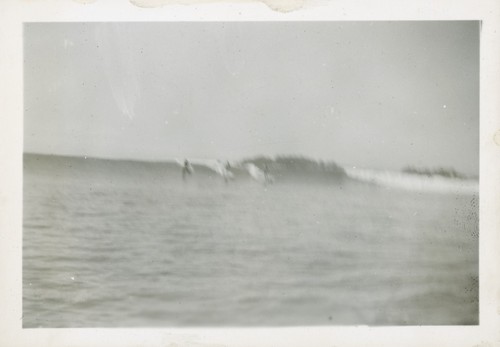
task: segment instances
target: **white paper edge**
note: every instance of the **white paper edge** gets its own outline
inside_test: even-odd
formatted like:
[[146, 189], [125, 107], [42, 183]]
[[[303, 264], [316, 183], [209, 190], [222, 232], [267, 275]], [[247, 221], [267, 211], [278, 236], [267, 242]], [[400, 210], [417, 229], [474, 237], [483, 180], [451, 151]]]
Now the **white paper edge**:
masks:
[[[499, 160], [500, 146], [500, 2], [495, 0], [471, 1], [432, 0], [410, 1], [404, 0], [307, 2], [298, 10], [286, 13], [277, 12], [258, 2], [217, 2], [194, 5], [171, 5], [155, 8], [139, 8], [126, 1], [101, 0], [91, 3], [64, 0], [46, 1], [39, 0], [23, 1], [6, 0], [0, 3], [0, 245], [0, 346], [338, 346], [454, 346], [500, 346], [499, 266], [500, 243], [498, 239], [498, 228], [500, 224], [499, 184], [500, 180]], [[228, 20], [244, 21], [339, 20], [481, 20], [481, 83], [480, 156], [480, 324], [476, 326], [376, 327], [351, 326], [341, 327], [249, 328], [224, 329], [220, 328], [186, 329], [22, 329], [22, 259], [21, 255], [22, 225], [22, 153], [23, 145], [22, 22], [83, 21], [224, 21]]]

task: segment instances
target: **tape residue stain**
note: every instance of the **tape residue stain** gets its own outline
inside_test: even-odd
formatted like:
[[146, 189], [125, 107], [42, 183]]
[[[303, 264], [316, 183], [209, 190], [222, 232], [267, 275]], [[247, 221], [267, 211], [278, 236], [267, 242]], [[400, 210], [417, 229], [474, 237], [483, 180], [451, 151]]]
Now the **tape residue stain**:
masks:
[[82, 4], [91, 4], [96, 2], [98, 0], [73, 0], [76, 2]]
[[[137, 7], [146, 8], [154, 8], [169, 5], [194, 5], [198, 4], [221, 3], [242, 3], [261, 2], [273, 10], [278, 12], [285, 13], [295, 11], [303, 8], [308, 0], [130, 0], [130, 3]], [[77, 1], [86, 1], [84, 0], [74, 0]]]
[[496, 145], [499, 146], [500, 146], [500, 129], [498, 129], [495, 133], [493, 137], [493, 139]]

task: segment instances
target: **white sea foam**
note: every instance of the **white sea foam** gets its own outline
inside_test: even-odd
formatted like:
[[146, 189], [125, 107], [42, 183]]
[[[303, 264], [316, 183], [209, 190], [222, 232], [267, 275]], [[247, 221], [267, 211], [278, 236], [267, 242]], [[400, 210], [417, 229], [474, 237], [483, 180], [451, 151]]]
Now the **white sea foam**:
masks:
[[400, 172], [352, 168], [346, 168], [347, 175], [353, 179], [382, 186], [397, 188], [415, 191], [448, 192], [468, 194], [477, 193], [479, 189], [479, 184], [477, 180], [469, 179], [464, 179], [448, 178], [440, 176], [425, 176]]

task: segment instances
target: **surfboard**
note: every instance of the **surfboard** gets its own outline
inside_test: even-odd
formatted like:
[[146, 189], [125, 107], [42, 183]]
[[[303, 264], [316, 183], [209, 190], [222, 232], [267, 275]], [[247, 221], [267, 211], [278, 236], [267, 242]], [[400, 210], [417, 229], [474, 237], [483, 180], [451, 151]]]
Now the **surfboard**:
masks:
[[264, 184], [270, 183], [274, 182], [274, 177], [269, 174], [265, 175], [267, 174], [262, 170], [252, 163], [248, 163], [244, 165], [246, 166], [245, 167], [252, 178], [258, 182]]
[[234, 178], [234, 174], [229, 170], [226, 167], [222, 162], [218, 161], [216, 161], [213, 166], [213, 170], [223, 177], [225, 180], [232, 179]]

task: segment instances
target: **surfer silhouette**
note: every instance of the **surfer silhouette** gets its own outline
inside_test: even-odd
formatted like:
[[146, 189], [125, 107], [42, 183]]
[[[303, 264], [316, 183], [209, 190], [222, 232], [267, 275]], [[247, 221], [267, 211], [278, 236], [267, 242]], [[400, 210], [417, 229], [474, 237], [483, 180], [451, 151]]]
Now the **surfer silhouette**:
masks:
[[182, 171], [182, 177], [184, 181], [186, 177], [186, 175], [190, 175], [192, 172], [192, 167], [188, 160], [186, 158], [184, 161], [184, 165]]

